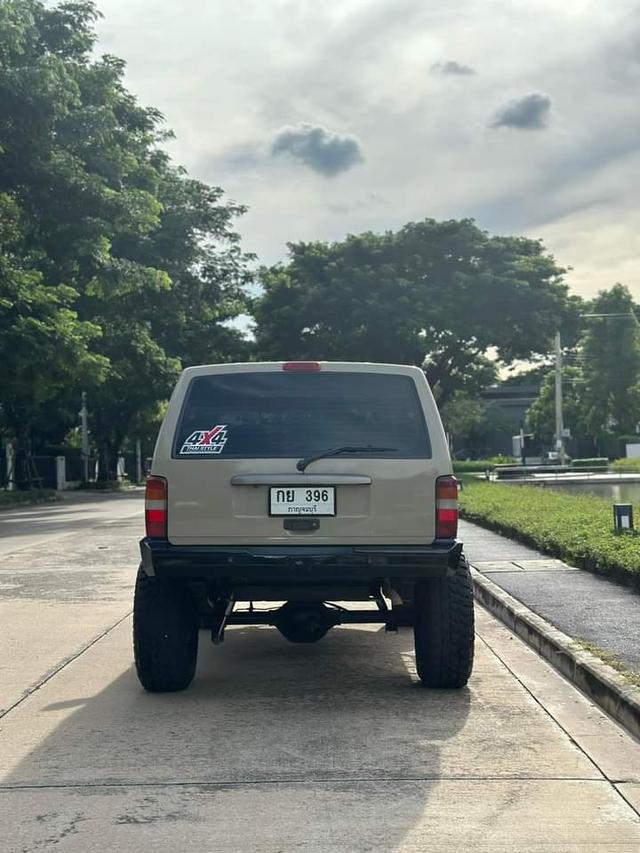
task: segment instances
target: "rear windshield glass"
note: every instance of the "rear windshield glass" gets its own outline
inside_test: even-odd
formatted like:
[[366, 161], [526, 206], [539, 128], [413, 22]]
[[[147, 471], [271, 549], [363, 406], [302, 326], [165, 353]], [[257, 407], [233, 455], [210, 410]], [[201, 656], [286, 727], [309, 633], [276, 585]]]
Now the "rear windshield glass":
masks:
[[366, 445], [395, 448], [393, 453], [370, 453], [369, 456], [385, 458], [427, 458], [431, 456], [430, 444], [415, 384], [410, 377], [390, 374], [333, 372], [297, 373], [283, 372], [235, 373], [201, 376], [193, 379], [188, 390], [174, 444], [174, 457], [248, 458], [303, 457], [346, 445]]

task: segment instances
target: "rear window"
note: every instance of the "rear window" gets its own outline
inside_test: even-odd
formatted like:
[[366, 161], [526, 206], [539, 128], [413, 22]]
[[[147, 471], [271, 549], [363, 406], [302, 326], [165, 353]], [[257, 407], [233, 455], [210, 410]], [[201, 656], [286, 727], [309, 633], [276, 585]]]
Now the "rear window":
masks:
[[422, 409], [414, 382], [409, 376], [369, 373], [324, 372], [299, 374], [284, 372], [232, 373], [196, 377], [190, 383], [174, 442], [174, 458], [273, 458], [304, 457], [345, 445], [368, 445], [395, 448], [394, 453], [373, 453], [356, 455], [385, 458], [427, 458], [431, 456], [430, 444]]

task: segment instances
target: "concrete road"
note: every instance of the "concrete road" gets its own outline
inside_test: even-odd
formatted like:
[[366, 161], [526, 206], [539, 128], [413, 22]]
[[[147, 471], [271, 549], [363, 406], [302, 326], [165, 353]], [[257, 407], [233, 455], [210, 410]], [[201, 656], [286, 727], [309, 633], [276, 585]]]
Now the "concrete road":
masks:
[[63, 499], [60, 503], [18, 507], [0, 512], [0, 556], [31, 545], [50, 542], [55, 538], [65, 536], [81, 530], [88, 530], [101, 523], [139, 516], [142, 526], [142, 488], [117, 494], [79, 493], [63, 493]]
[[122, 851], [234, 851], [238, 853], [343, 853], [473, 849], [477, 851], [636, 852], [640, 846], [640, 746], [486, 613], [478, 611], [477, 663], [468, 690], [427, 692], [416, 684], [410, 630], [387, 636], [377, 626], [337, 628], [316, 646], [293, 646], [268, 628], [232, 628], [223, 647], [212, 647], [203, 632], [197, 681], [187, 693], [149, 696], [140, 689], [131, 666], [130, 605], [139, 518], [113, 521], [10, 554], [0, 561], [0, 703], [6, 710], [0, 721], [0, 845], [2, 853]]

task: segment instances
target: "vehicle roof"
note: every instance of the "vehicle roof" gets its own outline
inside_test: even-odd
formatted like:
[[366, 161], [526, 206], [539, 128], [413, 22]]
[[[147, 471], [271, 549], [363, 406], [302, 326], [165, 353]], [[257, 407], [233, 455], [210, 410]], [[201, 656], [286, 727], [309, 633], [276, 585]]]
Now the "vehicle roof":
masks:
[[[321, 361], [309, 360], [310, 362], [319, 364], [322, 370], [337, 372], [370, 372], [389, 373], [424, 376], [423, 371], [419, 367], [412, 365], [391, 364], [367, 362], [353, 362]], [[200, 365], [186, 368], [183, 372], [183, 376], [189, 378], [193, 376], [220, 373], [247, 372], [273, 372], [283, 370], [283, 365], [296, 362], [279, 361], [275, 362], [253, 362]]]

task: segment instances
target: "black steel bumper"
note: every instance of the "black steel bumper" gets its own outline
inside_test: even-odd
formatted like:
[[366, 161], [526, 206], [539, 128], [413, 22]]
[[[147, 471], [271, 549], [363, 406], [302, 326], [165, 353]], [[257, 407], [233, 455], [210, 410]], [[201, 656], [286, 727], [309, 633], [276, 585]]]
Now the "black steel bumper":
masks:
[[453, 540], [438, 541], [426, 546], [267, 546], [249, 547], [177, 546], [163, 540], [145, 538], [140, 543], [143, 568], [148, 575], [196, 580], [211, 579], [226, 579], [233, 583], [301, 584], [363, 583], [382, 578], [408, 578], [443, 577], [458, 566], [463, 544]]

